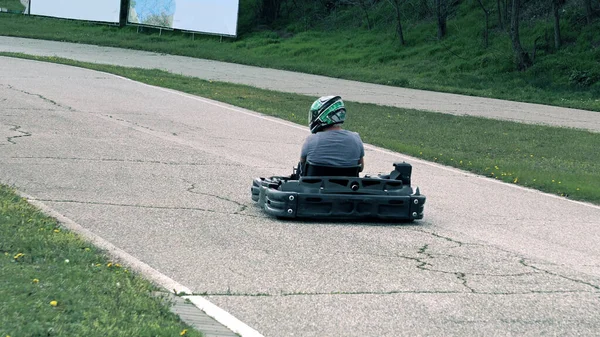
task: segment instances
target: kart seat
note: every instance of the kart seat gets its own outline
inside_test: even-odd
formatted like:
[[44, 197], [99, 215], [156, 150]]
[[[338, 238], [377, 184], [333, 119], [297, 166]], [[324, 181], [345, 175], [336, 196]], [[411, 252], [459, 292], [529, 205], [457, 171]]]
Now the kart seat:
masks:
[[318, 165], [306, 162], [302, 171], [304, 176], [335, 176], [354, 177], [358, 177], [361, 170], [361, 166], [360, 165], [345, 167]]

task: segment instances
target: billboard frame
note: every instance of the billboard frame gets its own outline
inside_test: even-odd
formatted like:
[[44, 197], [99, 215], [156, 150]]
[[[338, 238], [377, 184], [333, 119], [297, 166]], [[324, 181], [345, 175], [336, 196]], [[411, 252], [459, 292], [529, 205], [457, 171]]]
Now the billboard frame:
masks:
[[[130, 1], [127, 9], [127, 14], [125, 22], [125, 26], [134, 26], [150, 28], [158, 29], [160, 30], [177, 31], [185, 33], [198, 34], [214, 36], [227, 37], [237, 38], [238, 30], [239, 16], [240, 4], [240, 0], [237, 1], [236, 20], [236, 30], [235, 35], [197, 31], [176, 28], [174, 27], [168, 27], [152, 25], [148, 25], [139, 23], [134, 23], [129, 21], [129, 16], [131, 8]], [[121, 1], [127, 1], [123, 0]]]
[[[94, 23], [107, 25], [110, 26], [120, 26], [120, 19], [117, 21], [105, 21], [81, 19], [73, 18], [60, 17], [44, 15], [35, 14], [31, 14], [31, 0], [28, 0], [28, 5], [26, 9], [27, 9], [28, 13], [23, 13], [28, 15], [46, 18], [58, 19], [63, 20], [78, 21]], [[121, 9], [119, 5], [119, 18], [121, 14]], [[123, 0], [119, 0], [121, 4]]]

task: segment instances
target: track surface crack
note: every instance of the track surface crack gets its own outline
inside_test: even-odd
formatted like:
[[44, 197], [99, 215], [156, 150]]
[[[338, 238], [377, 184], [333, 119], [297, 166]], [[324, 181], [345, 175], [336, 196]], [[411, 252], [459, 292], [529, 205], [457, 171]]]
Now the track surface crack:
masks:
[[281, 292], [273, 294], [260, 292], [254, 293], [242, 293], [232, 292], [230, 288], [223, 292], [206, 292], [194, 293], [195, 296], [216, 296], [249, 297], [275, 297], [298, 296], [317, 296], [340, 295], [387, 295], [410, 294], [468, 294], [500, 296], [517, 295], [546, 294], [571, 294], [590, 293], [585, 291], [569, 290], [543, 291], [538, 291], [534, 290], [530, 291], [506, 292], [486, 292], [478, 291], [434, 290], [430, 291], [426, 290], [408, 290], [386, 291], [356, 291], [310, 292]]
[[26, 156], [14, 156], [10, 159], [36, 159], [59, 160], [79, 161], [102, 162], [111, 162], [130, 163], [151, 164], [155, 164], [175, 166], [236, 166], [232, 164], [210, 164], [204, 163], [182, 162], [171, 162], [151, 160], [122, 159], [104, 158], [90, 158], [68, 157], [56, 157], [46, 156], [42, 157]]
[[204, 192], [195, 191], [196, 187], [196, 184], [192, 182], [186, 180], [182, 180], [185, 182], [192, 185], [187, 190], [187, 192], [195, 194], [207, 196], [232, 203], [238, 206], [238, 210], [237, 210], [231, 214], [239, 214], [244, 211], [248, 208], [248, 205], [238, 202], [229, 198], [213, 194]]
[[[76, 201], [78, 200], [67, 200], [45, 199], [33, 198], [30, 200], [43, 202], [66, 203], [78, 204], [91, 205], [110, 206], [119, 207], [127, 207], [148, 209], [171, 210], [180, 210], [197, 211], [213, 213], [222, 214], [226, 214], [231, 215], [231, 212], [223, 212], [210, 209], [201, 208], [193, 207], [182, 207], [160, 206], [133, 204], [112, 203], [106, 202]], [[237, 215], [249, 217], [262, 218], [262, 216], [253, 215], [249, 214], [245, 214], [235, 213]]]
[[13, 139], [25, 137], [30, 137], [32, 134], [28, 132], [24, 131], [21, 131], [21, 126], [15, 125], [10, 125], [13, 127], [9, 130], [12, 131], [17, 132], [21, 134], [16, 136], [7, 137], [7, 141], [12, 144], [18, 144]]
[[7, 85], [8, 89], [26, 94], [32, 96], [38, 97], [44, 101], [61, 108], [67, 109], [67, 110], [75, 112], [76, 110], [71, 107], [63, 105], [39, 94], [35, 94], [21, 89], [16, 88], [11, 85]]
[[523, 266], [530, 268], [539, 272], [546, 273], [546, 274], [562, 278], [569, 281], [585, 285], [591, 287], [596, 290], [600, 290], [600, 286], [595, 284], [578, 279], [559, 274], [548, 270], [543, 269], [527, 263], [525, 259], [521, 259], [520, 262]]

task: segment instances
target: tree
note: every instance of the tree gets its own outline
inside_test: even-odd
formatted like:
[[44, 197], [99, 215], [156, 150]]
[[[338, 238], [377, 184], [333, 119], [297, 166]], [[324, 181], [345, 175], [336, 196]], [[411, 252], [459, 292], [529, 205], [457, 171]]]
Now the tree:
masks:
[[436, 9], [437, 23], [438, 30], [437, 31], [437, 37], [439, 41], [446, 35], [447, 29], [447, 23], [448, 7], [447, 0], [435, 0]]
[[388, 0], [389, 3], [394, 7], [396, 15], [396, 30], [400, 44], [405, 46], [405, 41], [403, 33], [402, 25], [401, 20], [401, 5], [403, 0]]
[[368, 30], [372, 30], [372, 22], [369, 13], [369, 11], [377, 1], [378, 0], [344, 0], [340, 2], [342, 4], [356, 6], [360, 7], [360, 8], [364, 15], [367, 25]]
[[591, 0], [584, 0], [584, 5], [586, 13], [586, 20], [588, 25], [591, 24], [592, 20], [593, 11], [592, 7], [592, 3]]
[[120, 13], [119, 24], [120, 27], [126, 26], [128, 17], [128, 13], [131, 3], [131, 7], [135, 7], [135, 0], [122, 0], [121, 3]]
[[372, 26], [371, 20], [369, 14], [369, 8], [373, 5], [372, 0], [358, 0], [359, 5], [363, 12], [365, 16], [367, 22], [368, 30], [371, 30]]
[[[497, 6], [498, 18], [499, 28], [503, 30], [504, 28], [502, 16], [501, 0], [497, 0]], [[481, 2], [480, 3], [481, 5]]]
[[483, 0], [477, 0], [480, 6], [484, 13], [485, 19], [484, 39], [484, 45], [486, 49], [488, 47], [489, 25], [489, 10], [486, 9], [482, 1]]
[[281, 4], [285, 1], [275, 0], [261, 0], [261, 5], [259, 9], [259, 17], [264, 23], [268, 25], [273, 23], [279, 16]]
[[507, 25], [508, 25], [509, 11], [510, 6], [511, 2], [510, 1], [512, 0], [505, 0], [504, 5], [504, 20], [506, 24]]
[[525, 70], [531, 66], [532, 62], [530, 58], [528, 53], [524, 51], [522, 47], [520, 42], [519, 31], [520, 17], [519, 19], [520, 11], [520, 0], [512, 0], [511, 20], [511, 24], [510, 33], [515, 60], [516, 65], [518, 70], [521, 71]]
[[560, 8], [564, 5], [565, 1], [566, 0], [552, 0], [552, 8], [554, 23], [554, 37], [555, 47], [556, 49], [560, 49], [562, 40], [561, 42], [560, 20]]

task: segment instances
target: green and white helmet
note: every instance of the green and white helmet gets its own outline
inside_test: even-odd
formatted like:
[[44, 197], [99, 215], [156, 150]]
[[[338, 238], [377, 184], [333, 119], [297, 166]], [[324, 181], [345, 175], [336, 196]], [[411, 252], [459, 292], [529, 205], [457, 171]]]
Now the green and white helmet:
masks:
[[308, 120], [310, 130], [312, 134], [319, 132], [327, 126], [345, 122], [346, 112], [345, 106], [340, 96], [325, 96], [316, 100], [312, 105], [309, 111]]

